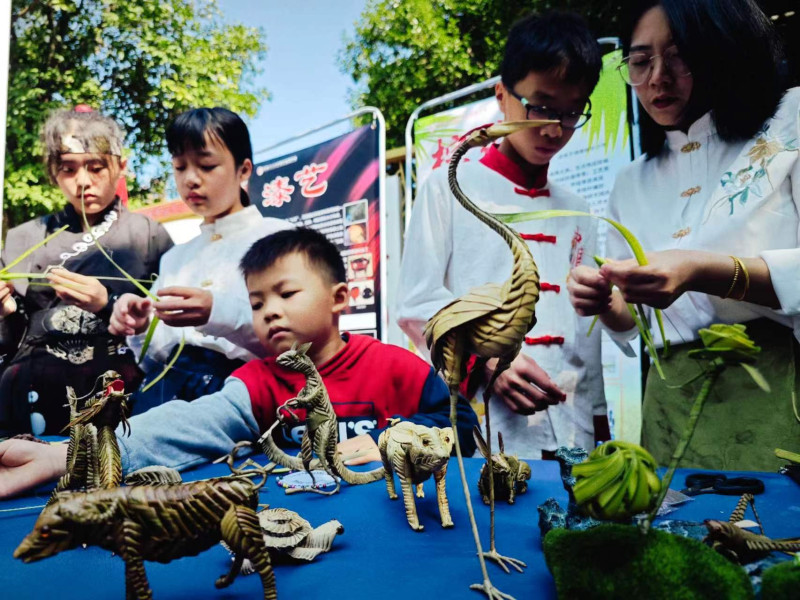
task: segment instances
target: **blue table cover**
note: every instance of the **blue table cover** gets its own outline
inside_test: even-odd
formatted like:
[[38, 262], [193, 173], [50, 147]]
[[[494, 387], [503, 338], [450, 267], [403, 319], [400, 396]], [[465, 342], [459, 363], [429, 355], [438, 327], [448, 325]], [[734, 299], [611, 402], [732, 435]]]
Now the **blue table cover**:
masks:
[[[260, 502], [297, 511], [315, 527], [334, 517], [344, 525], [345, 533], [337, 537], [331, 552], [319, 556], [314, 562], [275, 567], [279, 599], [329, 598], [407, 600], [430, 598], [481, 598], [467, 586], [480, 581], [480, 573], [456, 462], [452, 459], [447, 473], [447, 490], [455, 528], [441, 529], [433, 479], [424, 483], [426, 498], [417, 499], [417, 509], [425, 532], [414, 532], [407, 524], [402, 499], [389, 501], [383, 481], [361, 486], [343, 485], [340, 494], [329, 497], [306, 493], [286, 496], [273, 475], [261, 491]], [[0, 513], [0, 598], [26, 599], [57, 598], [103, 599], [124, 597], [124, 564], [121, 558], [96, 547], [74, 549], [28, 565], [12, 558], [13, 550], [33, 526], [40, 509]], [[490, 578], [499, 589], [520, 599], [556, 598], [553, 580], [545, 564], [538, 525], [537, 506], [552, 496], [564, 507], [567, 499], [555, 461], [533, 461], [529, 492], [519, 496], [514, 506], [498, 502], [496, 539], [499, 552], [528, 562], [524, 573], [506, 574], [489, 562]], [[261, 597], [262, 589], [258, 575], [239, 576], [229, 588], [216, 591], [213, 581], [228, 570], [230, 557], [222, 547], [216, 546], [195, 557], [186, 557], [167, 564], [144, 563], [155, 600], [194, 598], [227, 599]], [[769, 537], [800, 537], [800, 487], [784, 475], [758, 473], [766, 484], [766, 492], [756, 498], [756, 507]], [[727, 520], [738, 499], [732, 496], [701, 495], [665, 518], [699, 521], [706, 518]], [[478, 494], [477, 481], [482, 459], [466, 459], [465, 464], [484, 548], [488, 548], [489, 512]], [[0, 502], [0, 510], [43, 504], [49, 494], [47, 487], [30, 495]], [[186, 481], [229, 474], [226, 465], [207, 465], [183, 474]], [[672, 487], [681, 489], [687, 471], [677, 471]]]

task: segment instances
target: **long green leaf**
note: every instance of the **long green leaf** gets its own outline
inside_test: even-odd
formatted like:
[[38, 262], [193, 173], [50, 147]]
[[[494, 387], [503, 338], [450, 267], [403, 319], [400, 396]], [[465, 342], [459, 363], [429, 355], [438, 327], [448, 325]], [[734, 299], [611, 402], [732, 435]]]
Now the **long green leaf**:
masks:
[[65, 225], [57, 230], [55, 232], [48, 236], [40, 242], [30, 247], [2, 269], [0, 269], [0, 273], [5, 273], [32, 253], [39, 248], [44, 245], [67, 229], [69, 225]]
[[781, 449], [774, 449], [775, 456], [795, 463], [800, 464], [800, 454], [793, 452]]
[[154, 385], [163, 378], [166, 374], [172, 367], [177, 360], [181, 353], [184, 347], [185, 343], [185, 336], [182, 335], [178, 348], [175, 354], [168, 364], [167, 364], [162, 372], [154, 379], [141, 389], [142, 394], [147, 391]]
[[615, 227], [625, 239], [631, 248], [637, 261], [641, 265], [646, 265], [647, 263], [644, 250], [637, 238], [623, 225], [609, 218], [582, 211], [578, 211], [558, 209], [545, 210], [517, 213], [510, 213], [494, 214], [493, 216], [499, 220], [506, 223], [513, 223], [534, 220], [541, 220], [559, 217], [589, 217], [599, 219], [605, 221]]
[[632, 304], [626, 304], [630, 314], [632, 317], [653, 360], [653, 364], [662, 380], [667, 380], [662, 369], [656, 348], [646, 320], [642, 312], [637, 313], [637, 309], [641, 310], [641, 306], [637, 305], [636, 310]]
[[157, 316], [153, 316], [145, 336], [138, 361], [138, 364], [142, 364], [145, 357], [153, 336], [156, 328], [160, 320]]
[[751, 365], [750, 365], [743, 362], [739, 365], [746, 370], [753, 380], [764, 392], [769, 393], [771, 390], [770, 385], [758, 369]]
[[[159, 298], [142, 285], [113, 260], [100, 243], [99, 239], [95, 237], [88, 220], [85, 210], [84, 196], [82, 191], [81, 198], [81, 212], [83, 219], [84, 225], [92, 236], [96, 246], [101, 252], [120, 272], [123, 276], [153, 301], [158, 302]], [[160, 375], [141, 390], [142, 392], [146, 391], [159, 380], [164, 377], [180, 355], [183, 349], [185, 342], [184, 336], [182, 335], [179, 347], [173, 358], [166, 366]], [[139, 362], [142, 361], [149, 346], [150, 340], [159, 321], [155, 316], [151, 321], [145, 341], [140, 355]]]
[[[19, 279], [43, 279], [47, 277], [48, 273], [34, 273], [12, 272], [0, 272], [0, 281], [7, 281]], [[124, 277], [104, 276], [92, 276], [99, 280], [105, 280], [128, 281], [128, 279]], [[135, 280], [144, 283], [148, 283], [152, 284], [155, 280], [151, 279], [147, 280], [141, 279]]]
[[81, 212], [85, 228], [89, 232], [93, 239], [97, 248], [118, 271], [131, 283], [148, 297], [157, 302], [159, 298], [153, 294], [128, 273], [119, 265], [114, 261], [101, 244], [98, 238], [94, 234], [91, 225], [89, 224], [85, 209], [84, 195], [82, 190], [81, 197]]
[[[588, 217], [603, 220], [616, 229], [623, 237], [631, 249], [639, 265], [647, 265], [647, 259], [642, 245], [630, 230], [620, 223], [608, 218], [581, 211], [554, 209], [518, 213], [494, 214], [495, 218], [507, 224], [532, 220], [542, 220], [560, 217]], [[654, 312], [663, 344], [663, 354], [668, 355], [669, 343], [666, 337], [660, 310], [655, 308]], [[657, 354], [651, 354], [655, 365], [658, 360]], [[659, 365], [657, 369], [663, 379], [663, 374]]]

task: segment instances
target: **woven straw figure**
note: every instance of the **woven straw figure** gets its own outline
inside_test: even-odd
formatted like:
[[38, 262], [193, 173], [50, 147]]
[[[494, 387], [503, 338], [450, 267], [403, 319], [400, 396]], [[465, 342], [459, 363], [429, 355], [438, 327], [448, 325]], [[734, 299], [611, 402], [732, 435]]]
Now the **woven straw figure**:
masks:
[[[503, 238], [513, 254], [513, 266], [511, 276], [502, 284], [488, 283], [473, 289], [439, 310], [427, 323], [425, 333], [434, 366], [443, 376], [450, 390], [452, 427], [457, 432], [456, 408], [458, 388], [466, 376], [466, 361], [470, 355], [476, 355], [482, 363], [494, 358], [498, 359], [497, 366], [486, 388], [487, 392], [484, 396], [488, 450], [491, 455], [491, 436], [489, 416], [489, 394], [496, 378], [507, 368], [520, 351], [525, 336], [536, 322], [534, 311], [540, 289], [538, 270], [527, 245], [516, 232], [473, 204], [462, 191], [456, 179], [457, 164], [471, 147], [486, 145], [491, 141], [525, 127], [539, 127], [547, 125], [553, 121], [522, 121], [502, 123], [468, 133], [452, 155], [448, 173], [450, 187], [458, 202], [478, 219]], [[461, 477], [482, 571], [483, 583], [470, 586], [492, 598], [511, 598], [492, 586], [485, 565], [484, 556], [493, 559], [506, 569], [504, 562], [508, 561], [519, 570], [524, 563], [498, 555], [494, 545], [494, 517], [493, 478], [490, 478], [491, 534], [491, 547], [489, 552], [482, 551], [469, 494], [469, 489], [464, 472], [460, 446], [455, 435], [457, 455]]]

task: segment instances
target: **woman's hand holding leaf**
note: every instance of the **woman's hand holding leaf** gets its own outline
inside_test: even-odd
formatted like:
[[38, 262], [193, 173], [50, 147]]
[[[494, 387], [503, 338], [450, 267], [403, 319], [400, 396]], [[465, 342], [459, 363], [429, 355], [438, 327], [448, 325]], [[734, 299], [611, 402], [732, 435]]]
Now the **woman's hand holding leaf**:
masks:
[[688, 289], [695, 275], [695, 263], [689, 251], [675, 250], [647, 253], [647, 265], [640, 265], [635, 259], [607, 262], [601, 267], [600, 274], [605, 280], [617, 286], [626, 302], [633, 304], [641, 304], [663, 309], [669, 306]]
[[609, 281], [604, 278], [599, 270], [585, 265], [581, 265], [571, 270], [567, 283], [567, 288], [570, 297], [570, 301], [578, 314], [582, 316], [589, 316], [603, 314], [611, 309], [612, 301], [612, 293]]
[[599, 316], [607, 327], [614, 331], [628, 331], [637, 325], [620, 293], [613, 290], [610, 282], [603, 277], [599, 269], [595, 269], [585, 265], [580, 265], [571, 271], [567, 283], [567, 288], [570, 295], [570, 301], [577, 313], [582, 316], [588, 316], [595, 315], [587, 335], [590, 335]]

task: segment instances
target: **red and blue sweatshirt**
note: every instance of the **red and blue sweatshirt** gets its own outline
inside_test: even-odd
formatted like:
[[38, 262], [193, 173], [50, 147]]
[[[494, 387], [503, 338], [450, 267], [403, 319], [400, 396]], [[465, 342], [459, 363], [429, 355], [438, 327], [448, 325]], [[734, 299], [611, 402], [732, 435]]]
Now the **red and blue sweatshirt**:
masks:
[[[362, 335], [344, 334], [345, 345], [337, 354], [317, 368], [329, 395], [339, 421], [339, 440], [366, 434], [371, 435], [376, 441], [380, 433], [387, 425], [387, 419], [399, 417], [421, 425], [443, 427], [449, 426], [449, 392], [446, 385], [427, 363], [409, 351]], [[252, 361], [233, 372], [232, 376], [244, 382], [248, 390], [254, 415], [262, 432], [274, 423], [277, 407], [297, 395], [306, 383], [304, 375], [278, 365], [274, 356], [262, 360]], [[465, 456], [471, 456], [475, 447], [471, 429], [478, 423], [475, 413], [463, 397], [458, 398], [459, 439]], [[303, 434], [303, 427], [302, 423], [274, 435], [279, 445], [298, 445]], [[301, 410], [296, 413], [304, 421], [305, 411]]]

